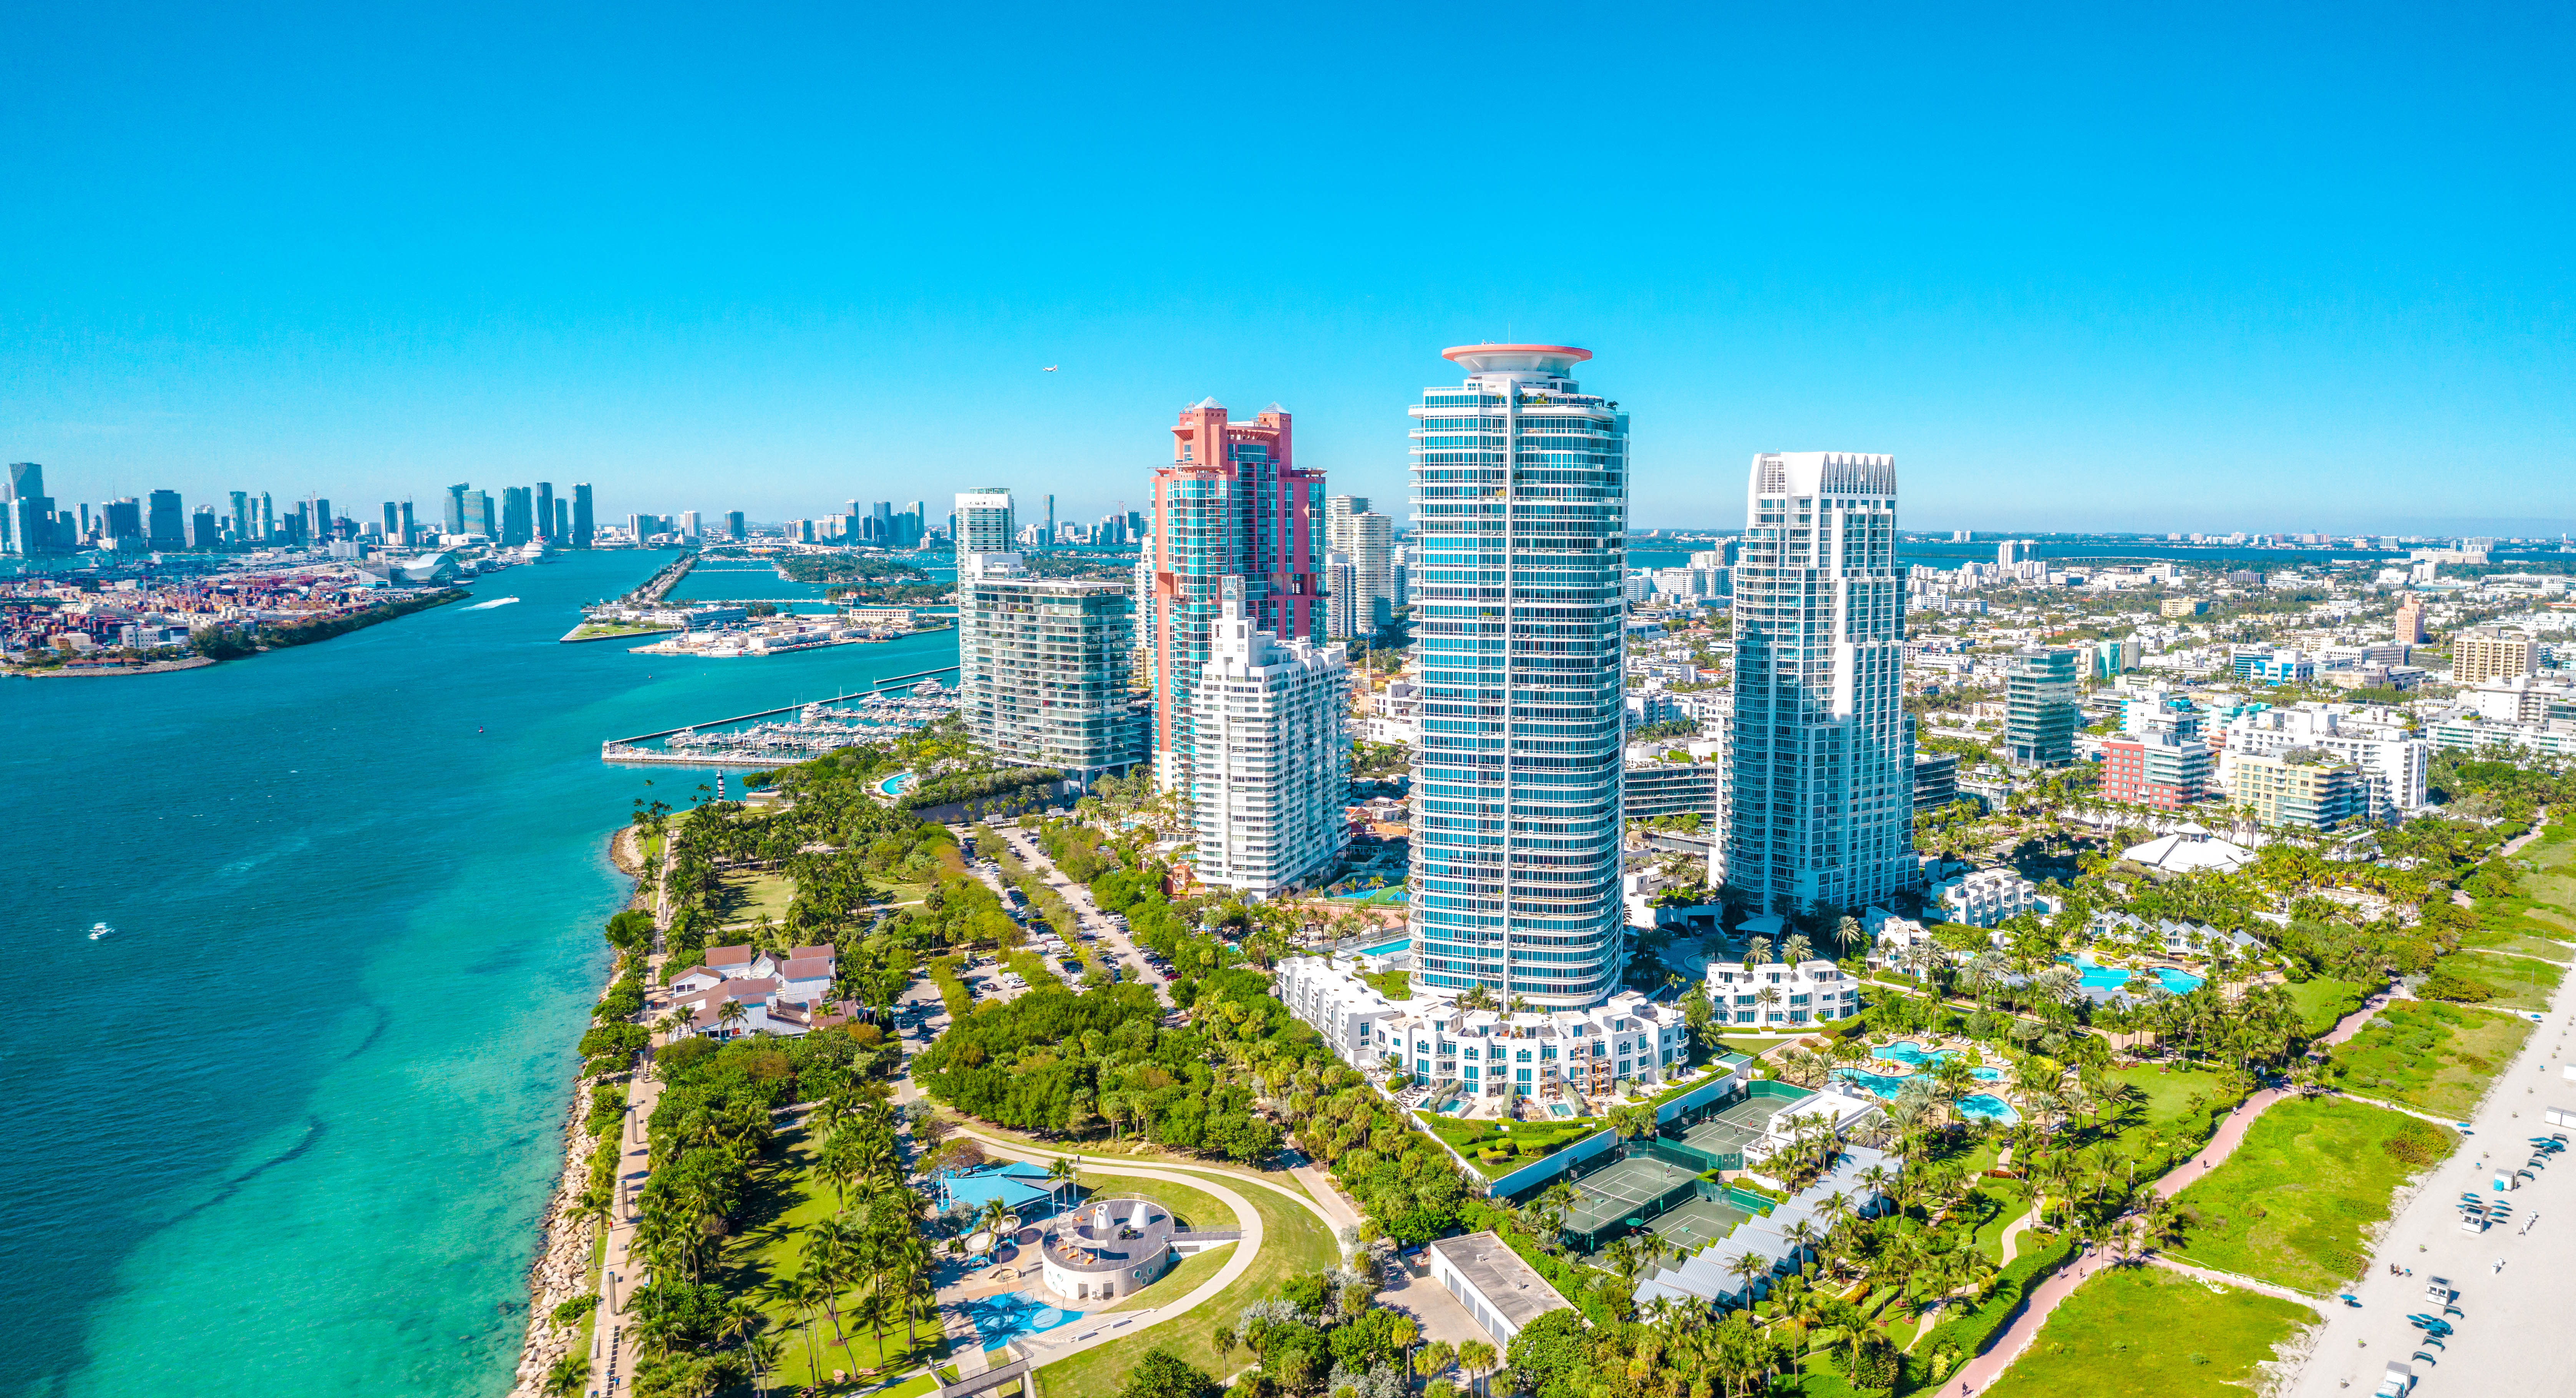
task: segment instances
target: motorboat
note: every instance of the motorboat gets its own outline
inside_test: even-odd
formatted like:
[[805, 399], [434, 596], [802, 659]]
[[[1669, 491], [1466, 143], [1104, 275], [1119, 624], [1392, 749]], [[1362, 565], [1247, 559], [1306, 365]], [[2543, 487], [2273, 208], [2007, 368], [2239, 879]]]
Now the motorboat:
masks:
[[94, 941], [102, 939], [112, 934], [115, 929], [105, 921], [95, 922], [87, 937]]

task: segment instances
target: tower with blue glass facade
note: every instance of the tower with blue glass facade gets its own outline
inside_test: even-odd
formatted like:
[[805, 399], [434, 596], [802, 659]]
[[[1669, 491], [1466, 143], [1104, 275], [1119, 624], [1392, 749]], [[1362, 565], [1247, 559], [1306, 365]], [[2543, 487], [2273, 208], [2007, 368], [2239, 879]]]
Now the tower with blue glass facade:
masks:
[[1411, 542], [1411, 615], [1421, 738], [1414, 754], [1410, 925], [1419, 977], [1432, 990], [1454, 994], [1478, 987], [1547, 1008], [1593, 1006], [1619, 987], [1624, 959], [1621, 871], [1623, 600], [1627, 418], [1614, 402], [1584, 392], [1567, 373], [1590, 352], [1557, 345], [1476, 345], [1444, 351], [1469, 374], [1463, 385], [1431, 388], [1411, 411], [1416, 533]]

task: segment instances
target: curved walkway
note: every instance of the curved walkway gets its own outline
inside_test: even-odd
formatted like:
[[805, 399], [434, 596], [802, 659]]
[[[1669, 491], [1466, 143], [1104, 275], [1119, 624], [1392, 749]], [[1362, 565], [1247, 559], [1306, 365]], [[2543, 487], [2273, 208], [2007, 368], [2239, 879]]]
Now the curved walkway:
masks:
[[969, 1137], [1008, 1157], [1042, 1163], [1058, 1158], [1076, 1158], [1085, 1169], [1098, 1169], [1105, 1173], [1134, 1173], [1148, 1169], [1180, 1172], [1178, 1177], [1167, 1177], [1171, 1183], [1194, 1184], [1205, 1178], [1222, 1179], [1269, 1190], [1302, 1206], [1323, 1223], [1328, 1233], [1337, 1236], [1342, 1222], [1313, 1198], [1295, 1189], [1224, 1168], [1173, 1162], [1156, 1162], [1150, 1167], [1124, 1167], [1103, 1165], [1098, 1157], [1001, 1139], [969, 1127], [959, 1127], [957, 1134]]
[[[2116, 1264], [2097, 1244], [2034, 1289], [2004, 1334], [1960, 1371], [1958, 1394], [1982, 1392], [2003, 1374], [2036, 1337], [2052, 1311], [2098, 1269]], [[2254, 1121], [2277, 1102], [2299, 1095], [2287, 1089], [2263, 1089], [2238, 1105], [2200, 1149], [2150, 1186], [2159, 1197], [2170, 1198], [2220, 1166], [2242, 1142]], [[2388, 1002], [2383, 995], [2340, 1020], [2333, 1029], [2313, 1042], [2330, 1045], [2349, 1039]]]

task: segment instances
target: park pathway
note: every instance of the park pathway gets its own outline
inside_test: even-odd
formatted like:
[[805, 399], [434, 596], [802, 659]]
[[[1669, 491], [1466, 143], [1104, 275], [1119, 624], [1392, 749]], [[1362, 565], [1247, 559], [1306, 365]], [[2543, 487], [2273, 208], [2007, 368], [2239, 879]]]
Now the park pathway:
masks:
[[2155, 1266], [2208, 1283], [2257, 1292], [2325, 1312], [2325, 1303], [2320, 1297], [2240, 1274], [2212, 1269], [2183, 1262], [2162, 1254], [2153, 1254], [2144, 1259]]
[[[600, 1300], [594, 1319], [591, 1392], [614, 1398], [630, 1386], [641, 1355], [639, 1341], [627, 1333], [622, 1306], [634, 1289], [647, 1281], [631, 1252], [640, 1215], [640, 1189], [649, 1170], [649, 1143], [644, 1130], [659, 1095], [660, 1083], [650, 1075], [652, 1051], [648, 1046], [637, 1069], [630, 1074], [627, 1110], [614, 1145], [620, 1157], [612, 1177], [613, 1193], [600, 1275]], [[666, 885], [674, 859], [674, 842], [666, 839], [655, 889], [655, 946], [648, 958], [647, 985], [656, 983], [662, 959], [662, 932], [671, 917]], [[650, 1026], [657, 1008], [649, 991], [643, 1020]]]
[[[2029, 1347], [2054, 1309], [2096, 1271], [2114, 1262], [2098, 1245], [2086, 1251], [2034, 1289], [2004, 1334], [1959, 1372], [1957, 1394], [1983, 1393]], [[2224, 1163], [2242, 1141], [2255, 1120], [2276, 1103], [2299, 1094], [2285, 1089], [2262, 1089], [2231, 1111], [2207, 1144], [2150, 1186], [2159, 1197], [2171, 1198]], [[2348, 1040], [2389, 1001], [2383, 994], [2341, 1020], [2315, 1043], [2334, 1045]], [[1955, 1391], [1945, 1385], [1940, 1391], [1946, 1395]]]

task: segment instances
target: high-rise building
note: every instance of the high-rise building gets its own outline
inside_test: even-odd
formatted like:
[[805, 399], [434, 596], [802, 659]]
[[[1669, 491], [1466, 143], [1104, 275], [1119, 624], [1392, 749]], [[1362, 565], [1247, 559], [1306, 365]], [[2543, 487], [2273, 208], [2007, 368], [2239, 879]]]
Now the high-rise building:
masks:
[[8, 465], [8, 507], [4, 530], [8, 552], [31, 557], [56, 553], [68, 546], [61, 533], [52, 498], [46, 494], [40, 463], [20, 462]]
[[1053, 548], [1057, 542], [1057, 533], [1055, 497], [1051, 492], [1046, 498], [1046, 521], [1044, 537], [1048, 548]]
[[927, 517], [924, 502], [918, 500], [908, 503], [902, 530], [903, 535], [898, 545], [907, 548], [918, 548], [923, 542], [926, 535]]
[[533, 528], [530, 487], [504, 487], [503, 492], [501, 530], [498, 541], [503, 547], [516, 547], [530, 542], [533, 537]]
[[2206, 742], [2165, 727], [2135, 734], [2124, 733], [2104, 738], [2101, 788], [2104, 799], [2170, 810], [2187, 808], [2211, 794], [2215, 759]]
[[987, 487], [957, 494], [955, 498], [954, 540], [957, 556], [961, 560], [971, 553], [1008, 553], [1015, 548], [1016, 525], [1011, 492], [1005, 488]]
[[1230, 422], [1227, 409], [1210, 397], [1181, 411], [1173, 432], [1173, 457], [1153, 478], [1153, 591], [1148, 673], [1155, 709], [1154, 772], [1159, 785], [1189, 791], [1192, 754], [1190, 697], [1209, 661], [1223, 577], [1242, 577], [1246, 613], [1257, 627], [1285, 639], [1316, 639], [1325, 625], [1319, 576], [1323, 475], [1295, 468], [1290, 415], [1273, 404], [1248, 423]]
[[2023, 541], [2015, 540], [2003, 540], [1998, 544], [1997, 565], [2002, 568], [2013, 568], [2025, 557]]
[[145, 520], [141, 503], [133, 497], [125, 497], [102, 505], [99, 531], [104, 541], [117, 550], [132, 552], [142, 551], [146, 546]]
[[402, 526], [401, 515], [396, 502], [388, 501], [382, 504], [382, 533], [387, 545], [404, 545], [408, 543], [407, 532]]
[[559, 545], [568, 540], [571, 528], [570, 509], [570, 501], [558, 496], [554, 502], [554, 531], [553, 538]]
[[312, 515], [313, 529], [311, 540], [317, 542], [331, 537], [333, 516], [330, 503], [327, 498], [316, 496], [312, 502]]
[[741, 511], [730, 511], [725, 516], [728, 539], [739, 542], [748, 539], [746, 526], [745, 513]]
[[1326, 548], [1350, 559], [1358, 591], [1352, 606], [1351, 622], [1355, 635], [1371, 635], [1388, 624], [1394, 604], [1392, 519], [1372, 511], [1369, 498], [1337, 494], [1327, 498], [1325, 517]]
[[222, 543], [222, 522], [211, 506], [199, 506], [191, 517], [191, 530], [190, 547], [202, 551], [212, 551], [220, 548]]
[[1201, 755], [1193, 772], [1199, 878], [1213, 885], [1266, 899], [1335, 873], [1348, 838], [1342, 809], [1348, 793], [1348, 665], [1341, 649], [1257, 630], [1245, 613], [1242, 578], [1221, 580], [1220, 611], [1211, 643], [1212, 653], [1196, 692], [1196, 731]]
[[406, 499], [400, 502], [397, 521], [399, 528], [398, 541], [406, 546], [416, 545], [420, 540], [421, 527], [415, 517], [414, 506], [412, 500]]
[[258, 499], [257, 540], [263, 544], [274, 541], [279, 533], [272, 494], [263, 491]]
[[533, 537], [553, 542], [557, 537], [555, 526], [556, 514], [553, 488], [550, 482], [538, 482], [535, 487], [535, 499], [533, 517]]
[[1367, 634], [1359, 628], [1359, 618], [1366, 616], [1367, 599], [1358, 581], [1356, 570], [1348, 555], [1337, 551], [1328, 551], [1323, 571], [1323, 583], [1327, 601], [1325, 634], [1331, 640], [1347, 640]]
[[1410, 923], [1419, 977], [1431, 989], [1454, 992], [1480, 986], [1546, 1007], [1589, 1007], [1617, 989], [1625, 959], [1620, 850], [1624, 724], [1622, 679], [1628, 416], [1566, 375], [1589, 351], [1550, 345], [1478, 345], [1443, 352], [1468, 372], [1464, 384], [1430, 387], [1411, 412], [1416, 556], [1414, 658], [1421, 737], [1414, 753]]
[[970, 553], [959, 558], [959, 634], [961, 714], [975, 741], [1012, 762], [1061, 768], [1084, 779], [1134, 766], [1145, 756], [1145, 716], [1132, 699], [1128, 685], [1129, 659], [1134, 643], [1133, 601], [1126, 584], [1113, 580], [1040, 579], [1026, 575], [1015, 553]]
[[2410, 594], [2400, 601], [2395, 611], [2393, 640], [2398, 644], [2408, 646], [2423, 644], [2427, 638], [2424, 605], [2418, 596]]
[[2050, 767], [2073, 762], [2073, 735], [2080, 723], [2077, 656], [2073, 647], [2022, 646], [2006, 663], [2006, 728], [2004, 752], [2010, 766]]
[[592, 486], [588, 483], [574, 483], [569, 534], [572, 548], [587, 549], [592, 547], [595, 536], [595, 525]]
[[150, 547], [160, 551], [178, 551], [187, 548], [183, 500], [178, 491], [156, 489], [149, 494], [149, 518], [147, 531]]
[[1895, 559], [1897, 480], [1893, 456], [1834, 452], [1764, 453], [1751, 460], [1746, 529], [1732, 579], [1737, 640], [1725, 879], [1771, 914], [1819, 905], [1859, 909], [1887, 899], [1911, 879], [1913, 751], [1901, 693], [1904, 584]]
[[702, 530], [700, 512], [692, 510], [681, 513], [679, 531], [691, 543], [702, 541]]
[[2463, 687], [2491, 681], [2538, 674], [2539, 646], [2528, 633], [2492, 626], [2472, 626], [2452, 637], [2452, 684]]
[[472, 522], [469, 533], [478, 533], [491, 540], [501, 538], [501, 522], [494, 501], [488, 491], [478, 490], [473, 492], [469, 504], [469, 516]]
[[448, 487], [445, 518], [446, 532], [455, 535], [462, 535], [469, 532], [467, 500], [470, 483], [458, 483]]
[[229, 495], [233, 541], [238, 546], [247, 547], [256, 542], [255, 527], [248, 495], [243, 491], [231, 491]]

